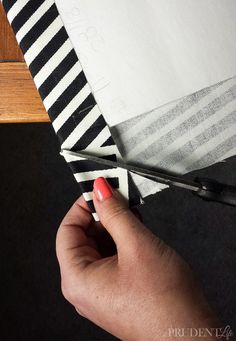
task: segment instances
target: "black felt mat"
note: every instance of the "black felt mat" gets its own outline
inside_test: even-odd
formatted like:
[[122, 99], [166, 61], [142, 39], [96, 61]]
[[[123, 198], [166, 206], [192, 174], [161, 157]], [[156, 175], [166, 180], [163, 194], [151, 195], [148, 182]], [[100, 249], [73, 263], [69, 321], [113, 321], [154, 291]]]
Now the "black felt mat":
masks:
[[[47, 124], [35, 125], [0, 125], [0, 150], [1, 154], [0, 171], [1, 186], [0, 191], [0, 290], [1, 294], [0, 313], [0, 339], [6, 341], [59, 341], [116, 340], [114, 338], [75, 313], [74, 309], [63, 299], [60, 290], [59, 270], [55, 254], [55, 235], [61, 220], [73, 202], [79, 195], [79, 190], [67, 166], [59, 155], [59, 146], [51, 126]], [[224, 324], [229, 324], [236, 332], [236, 209], [212, 203], [206, 203], [186, 192], [178, 190], [168, 190], [146, 200], [147, 204], [140, 209], [148, 226], [183, 255], [190, 264], [199, 278], [210, 301], [218, 312]], [[236, 159], [232, 158], [226, 162], [195, 173], [215, 177], [221, 180], [236, 184]]]

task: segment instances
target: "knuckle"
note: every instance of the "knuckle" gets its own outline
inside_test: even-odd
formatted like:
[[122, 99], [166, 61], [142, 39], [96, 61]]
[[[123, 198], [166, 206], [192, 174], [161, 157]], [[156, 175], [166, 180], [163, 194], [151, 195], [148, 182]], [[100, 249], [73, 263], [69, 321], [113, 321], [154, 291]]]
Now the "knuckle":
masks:
[[82, 286], [76, 285], [64, 283], [62, 279], [61, 286], [61, 290], [64, 297], [69, 303], [75, 307], [77, 311], [81, 316], [86, 317], [88, 311], [90, 306], [88, 296], [88, 291]]
[[74, 304], [75, 298], [75, 293], [69, 288], [71, 287], [69, 287], [62, 282], [61, 286], [61, 290], [63, 295], [66, 300], [72, 304]]
[[77, 307], [79, 303], [82, 299], [81, 291], [78, 285], [69, 284], [64, 281], [62, 281], [61, 284], [61, 290], [64, 297], [67, 301], [73, 305], [77, 305]]

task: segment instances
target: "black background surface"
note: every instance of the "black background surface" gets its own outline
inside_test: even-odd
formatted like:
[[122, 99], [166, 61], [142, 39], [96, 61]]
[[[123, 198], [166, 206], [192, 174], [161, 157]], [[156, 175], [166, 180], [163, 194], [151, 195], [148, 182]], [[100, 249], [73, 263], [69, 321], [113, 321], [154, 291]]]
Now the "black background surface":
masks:
[[[59, 270], [55, 253], [55, 240], [56, 232], [61, 220], [73, 202], [80, 194], [79, 188], [65, 162], [59, 155], [59, 144], [50, 124], [35, 124], [33, 125], [0, 125], [0, 177], [1, 181], [0, 198], [0, 319], [0, 339], [6, 341], [59, 341], [116, 340], [114, 338], [78, 315], [61, 295]], [[146, 223], [151, 229], [179, 252], [189, 263], [199, 279], [209, 300], [222, 320], [222, 326], [229, 324], [236, 333], [236, 209], [214, 203], [206, 203], [187, 192], [179, 190], [167, 190], [146, 200], [146, 205], [140, 208]], [[209, 176], [236, 185], [236, 158], [232, 158], [228, 161], [194, 173], [198, 175]]]

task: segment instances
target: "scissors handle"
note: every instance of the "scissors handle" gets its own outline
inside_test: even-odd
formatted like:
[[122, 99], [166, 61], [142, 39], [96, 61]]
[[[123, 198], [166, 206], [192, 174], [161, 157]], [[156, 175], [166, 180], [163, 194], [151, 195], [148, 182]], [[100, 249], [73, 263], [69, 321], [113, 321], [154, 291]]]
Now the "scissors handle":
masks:
[[196, 178], [195, 181], [201, 185], [201, 188], [196, 192], [192, 192], [195, 194], [205, 200], [209, 201], [213, 201], [225, 204], [236, 207], [236, 187], [234, 186], [229, 185], [220, 183], [214, 180], [206, 178]]

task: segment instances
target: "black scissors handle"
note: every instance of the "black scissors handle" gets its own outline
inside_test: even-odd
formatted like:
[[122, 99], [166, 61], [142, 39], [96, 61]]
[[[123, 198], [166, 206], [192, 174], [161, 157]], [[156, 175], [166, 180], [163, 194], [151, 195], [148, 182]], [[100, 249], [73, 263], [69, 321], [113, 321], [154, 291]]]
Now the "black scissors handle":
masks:
[[234, 186], [229, 185], [220, 183], [214, 180], [206, 178], [197, 178], [194, 180], [202, 186], [200, 187], [198, 191], [194, 192], [193, 193], [198, 196], [207, 201], [212, 201], [221, 203], [226, 204], [232, 206], [236, 206], [236, 187]]

